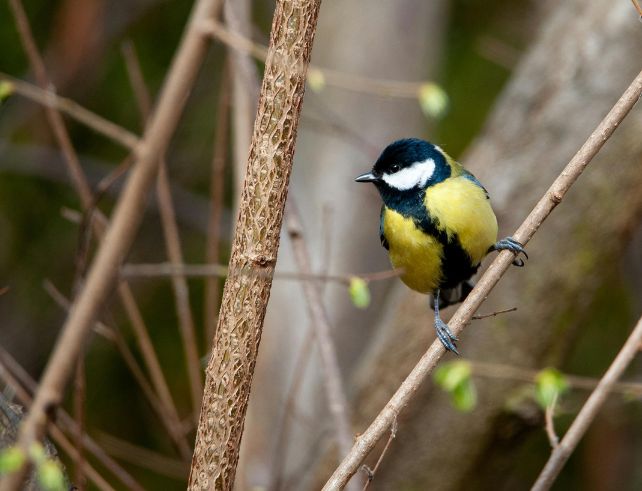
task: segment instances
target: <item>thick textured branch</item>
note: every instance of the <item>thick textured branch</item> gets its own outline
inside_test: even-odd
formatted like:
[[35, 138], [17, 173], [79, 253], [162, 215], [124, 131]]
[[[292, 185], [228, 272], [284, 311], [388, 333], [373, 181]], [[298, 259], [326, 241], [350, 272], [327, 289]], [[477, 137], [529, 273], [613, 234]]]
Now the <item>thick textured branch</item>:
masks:
[[189, 490], [214, 489], [231, 489], [234, 481], [249, 394], [279, 245], [279, 237], [293, 158], [296, 133], [304, 91], [305, 78], [320, 4], [320, 0], [302, 1], [281, 0], [276, 5], [264, 78], [261, 90], [236, 229], [230, 261], [230, 270], [262, 271], [268, 274], [230, 276], [226, 281], [213, 351], [207, 369], [207, 378], [189, 484]]

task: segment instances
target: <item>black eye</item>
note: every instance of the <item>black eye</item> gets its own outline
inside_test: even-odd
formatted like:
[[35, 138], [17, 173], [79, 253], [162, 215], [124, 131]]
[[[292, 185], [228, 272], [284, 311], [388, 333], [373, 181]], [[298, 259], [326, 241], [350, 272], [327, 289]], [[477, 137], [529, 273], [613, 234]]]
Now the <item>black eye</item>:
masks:
[[390, 173], [395, 173], [399, 171], [400, 170], [400, 166], [397, 164], [393, 164], [390, 168]]

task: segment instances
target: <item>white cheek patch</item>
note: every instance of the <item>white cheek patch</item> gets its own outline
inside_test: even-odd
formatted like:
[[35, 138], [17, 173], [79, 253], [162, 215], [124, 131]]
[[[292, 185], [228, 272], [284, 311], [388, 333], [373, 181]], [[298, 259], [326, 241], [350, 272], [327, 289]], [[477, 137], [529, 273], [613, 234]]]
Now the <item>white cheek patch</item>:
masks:
[[381, 177], [389, 186], [398, 190], [403, 191], [418, 187], [424, 187], [435, 171], [435, 163], [433, 159], [428, 159], [420, 162], [416, 162], [410, 166], [403, 169], [393, 174], [385, 174]]

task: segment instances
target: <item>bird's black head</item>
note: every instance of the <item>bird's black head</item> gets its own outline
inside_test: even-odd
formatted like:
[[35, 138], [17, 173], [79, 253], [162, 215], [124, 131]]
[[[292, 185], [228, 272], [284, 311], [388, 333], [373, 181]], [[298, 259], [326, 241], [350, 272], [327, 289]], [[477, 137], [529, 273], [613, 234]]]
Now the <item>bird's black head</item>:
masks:
[[421, 139], [410, 138], [396, 141], [386, 147], [374, 165], [372, 171], [356, 178], [356, 182], [373, 182], [378, 189], [386, 203], [391, 200], [398, 200], [407, 195], [415, 194], [429, 186], [436, 184], [448, 178], [451, 173], [451, 168], [443, 151], [434, 145]]

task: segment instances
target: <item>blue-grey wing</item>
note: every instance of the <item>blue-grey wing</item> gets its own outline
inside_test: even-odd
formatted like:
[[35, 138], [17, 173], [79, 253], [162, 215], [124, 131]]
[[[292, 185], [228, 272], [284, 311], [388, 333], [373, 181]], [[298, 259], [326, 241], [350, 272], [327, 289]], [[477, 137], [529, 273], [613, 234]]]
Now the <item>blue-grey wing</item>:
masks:
[[481, 188], [485, 193], [487, 198], [489, 198], [488, 192], [487, 191], [477, 178], [471, 173], [465, 170], [461, 176], [471, 181]]
[[380, 214], [379, 235], [380, 241], [382, 246], [387, 250], [389, 249], [389, 244], [385, 236], [384, 231], [384, 217], [385, 207], [386, 206], [382, 205]]

